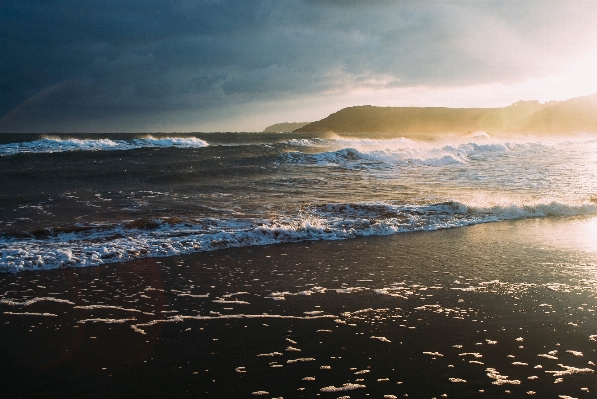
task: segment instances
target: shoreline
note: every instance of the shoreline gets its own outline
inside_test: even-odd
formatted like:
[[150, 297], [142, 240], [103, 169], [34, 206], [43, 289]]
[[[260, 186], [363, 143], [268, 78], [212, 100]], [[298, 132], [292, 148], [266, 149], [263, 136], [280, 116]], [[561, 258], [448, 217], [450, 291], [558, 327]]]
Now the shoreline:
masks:
[[5, 275], [0, 285], [0, 371], [0, 382], [9, 397], [179, 396], [252, 397], [254, 393], [269, 392], [262, 397], [357, 397], [393, 395], [397, 397], [501, 397], [509, 390], [515, 398], [537, 393], [537, 397], [590, 397], [597, 389], [593, 374], [596, 367], [597, 249], [591, 249], [591, 232], [597, 218], [545, 218], [482, 224], [461, 228], [334, 241], [316, 241], [236, 248], [164, 258], [153, 258], [94, 267]]

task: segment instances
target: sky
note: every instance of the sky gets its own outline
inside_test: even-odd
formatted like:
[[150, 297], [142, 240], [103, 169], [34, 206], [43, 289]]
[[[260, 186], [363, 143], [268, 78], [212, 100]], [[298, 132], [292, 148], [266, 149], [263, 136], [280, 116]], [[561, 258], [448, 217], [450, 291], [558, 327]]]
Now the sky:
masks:
[[260, 131], [272, 123], [317, 121], [344, 107], [359, 105], [394, 106], [503, 107], [519, 100], [559, 101], [597, 92], [597, 1], [507, 0], [500, 1], [282, 0], [9, 0], [0, 2], [0, 132], [131, 132]]

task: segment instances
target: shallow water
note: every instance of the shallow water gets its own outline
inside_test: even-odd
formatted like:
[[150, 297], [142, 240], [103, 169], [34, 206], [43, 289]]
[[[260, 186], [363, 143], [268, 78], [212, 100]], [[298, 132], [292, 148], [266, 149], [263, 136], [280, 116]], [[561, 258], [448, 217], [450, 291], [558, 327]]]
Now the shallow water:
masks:
[[341, 241], [325, 241], [239, 248], [159, 259], [153, 258], [115, 265], [5, 275], [0, 284], [0, 384], [12, 396], [74, 395], [79, 396], [214, 397], [390, 397], [492, 397], [591, 398], [597, 391], [595, 372], [597, 360], [597, 251], [572, 238], [584, 236], [597, 219], [545, 218], [475, 225], [464, 228]]

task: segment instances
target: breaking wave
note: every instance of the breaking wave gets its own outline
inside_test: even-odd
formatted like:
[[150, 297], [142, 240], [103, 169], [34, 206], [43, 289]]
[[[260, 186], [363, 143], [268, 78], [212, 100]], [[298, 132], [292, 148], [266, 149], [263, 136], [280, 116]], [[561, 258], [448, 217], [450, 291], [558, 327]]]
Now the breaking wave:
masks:
[[455, 201], [423, 205], [377, 203], [354, 203], [315, 205], [307, 207], [295, 214], [283, 215], [270, 219], [250, 218], [219, 219], [209, 218], [184, 221], [171, 219], [144, 219], [109, 225], [91, 224], [77, 225], [70, 229], [51, 230], [5, 235], [0, 238], [0, 272], [13, 272], [71, 267], [84, 267], [148, 257], [164, 257], [225, 248], [313, 240], [335, 240], [366, 236], [388, 235], [405, 232], [437, 230], [497, 221], [535, 217], [589, 215], [597, 215], [597, 204], [587, 203], [575, 206], [556, 202], [527, 205], [517, 205], [485, 207], [474, 207]]
[[7, 156], [25, 153], [32, 153], [36, 154], [45, 153], [53, 153], [71, 151], [99, 151], [128, 150], [140, 148], [146, 148], [157, 147], [166, 148], [170, 147], [181, 148], [196, 148], [207, 147], [208, 143], [201, 139], [193, 137], [176, 137], [156, 138], [149, 136], [149, 137], [126, 140], [114, 140], [105, 138], [101, 139], [61, 139], [48, 137], [33, 141], [28, 142], [10, 143], [0, 145], [0, 156]]
[[321, 146], [328, 145], [332, 142], [329, 140], [318, 138], [314, 138], [312, 139], [291, 139], [284, 142], [284, 144], [292, 146], [306, 147]]
[[[477, 143], [473, 142], [460, 144], [433, 145], [416, 142], [403, 138], [390, 140], [358, 139], [337, 139], [334, 143], [338, 149], [311, 154], [300, 152], [289, 152], [285, 154], [286, 161], [292, 163], [309, 164], [321, 166], [339, 166], [349, 168], [374, 165], [379, 166], [421, 165], [432, 166], [443, 166], [453, 164], [465, 164], [475, 157], [495, 153], [505, 153], [517, 149], [528, 148], [534, 146], [545, 146], [541, 144], [503, 142], [505, 143]], [[315, 144], [301, 144], [305, 146], [315, 146]]]

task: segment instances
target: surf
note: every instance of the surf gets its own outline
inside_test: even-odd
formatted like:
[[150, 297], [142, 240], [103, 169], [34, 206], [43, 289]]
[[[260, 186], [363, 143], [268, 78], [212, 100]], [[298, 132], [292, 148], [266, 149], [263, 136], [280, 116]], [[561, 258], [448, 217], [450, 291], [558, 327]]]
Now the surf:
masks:
[[194, 137], [172, 137], [156, 138], [152, 136], [146, 136], [148, 137], [125, 140], [109, 139], [110, 138], [87, 139], [70, 138], [66, 139], [50, 137], [45, 137], [34, 141], [0, 144], [0, 156], [8, 156], [20, 154], [33, 154], [56, 153], [74, 151], [123, 151], [141, 148], [200, 148], [209, 146], [207, 141]]
[[15, 272], [91, 266], [120, 262], [149, 257], [165, 257], [221, 249], [292, 242], [323, 240], [341, 240], [359, 237], [388, 235], [421, 231], [431, 231], [468, 226], [483, 223], [530, 218], [584, 216], [597, 215], [597, 204], [591, 202], [575, 205], [555, 202], [482, 207], [468, 205], [455, 200], [429, 204], [403, 204], [376, 202], [311, 205], [293, 212], [282, 213], [270, 218], [200, 218], [183, 220], [179, 218], [160, 218], [129, 220], [116, 223], [79, 224], [72, 227], [14, 234], [5, 234], [0, 237], [0, 272]]

